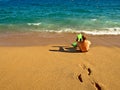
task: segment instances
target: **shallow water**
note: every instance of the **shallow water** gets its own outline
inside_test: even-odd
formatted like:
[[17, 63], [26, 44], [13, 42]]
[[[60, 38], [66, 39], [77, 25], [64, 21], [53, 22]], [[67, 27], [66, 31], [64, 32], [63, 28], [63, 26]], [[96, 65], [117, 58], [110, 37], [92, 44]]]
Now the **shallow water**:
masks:
[[120, 34], [120, 0], [108, 0], [110, 1], [104, 0], [0, 0], [0, 32], [7, 32], [20, 31], [24, 32], [25, 31], [36, 31], [59, 32], [80, 32], [82, 31], [93, 34]]

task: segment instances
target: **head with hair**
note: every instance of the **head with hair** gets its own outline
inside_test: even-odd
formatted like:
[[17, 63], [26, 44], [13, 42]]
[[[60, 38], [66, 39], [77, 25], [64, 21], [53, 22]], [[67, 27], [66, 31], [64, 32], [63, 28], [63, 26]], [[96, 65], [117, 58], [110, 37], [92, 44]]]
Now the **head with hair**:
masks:
[[87, 39], [85, 35], [82, 35], [82, 37], [83, 41]]

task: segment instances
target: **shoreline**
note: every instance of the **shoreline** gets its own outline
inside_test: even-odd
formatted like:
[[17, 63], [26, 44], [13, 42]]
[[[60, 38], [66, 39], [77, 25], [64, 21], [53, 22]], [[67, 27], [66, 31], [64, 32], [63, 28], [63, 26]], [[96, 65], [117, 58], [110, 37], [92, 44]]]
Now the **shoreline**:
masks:
[[[75, 41], [76, 37], [76, 35], [79, 33], [57, 33], [53, 32], [55, 33], [51, 32], [30, 32], [18, 33], [14, 32], [16, 33], [0, 33], [0, 46], [41, 46], [55, 44], [53, 45], [58, 44], [72, 45], [70, 44]], [[90, 40], [92, 42], [92, 46], [107, 46], [116, 47], [120, 47], [120, 42], [119, 44], [120, 40], [120, 35], [96, 35], [86, 34], [86, 35], [89, 41]]]

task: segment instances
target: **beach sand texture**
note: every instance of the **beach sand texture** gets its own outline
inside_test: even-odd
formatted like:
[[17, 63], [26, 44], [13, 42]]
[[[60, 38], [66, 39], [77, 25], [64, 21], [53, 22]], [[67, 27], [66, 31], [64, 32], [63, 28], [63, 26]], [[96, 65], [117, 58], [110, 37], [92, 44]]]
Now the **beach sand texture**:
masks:
[[[120, 36], [118, 35], [114, 36], [110, 35], [106, 36], [98, 36], [88, 35], [88, 39], [92, 42], [92, 45], [89, 51], [85, 53], [76, 52], [71, 46], [70, 44], [74, 41], [76, 34], [61, 34], [51, 33], [53, 34], [47, 33], [26, 33], [22, 34], [10, 34], [6, 35], [1, 33], [0, 42], [0, 90], [119, 90], [120, 88], [120, 55]], [[48, 37], [45, 36], [47, 35]]]

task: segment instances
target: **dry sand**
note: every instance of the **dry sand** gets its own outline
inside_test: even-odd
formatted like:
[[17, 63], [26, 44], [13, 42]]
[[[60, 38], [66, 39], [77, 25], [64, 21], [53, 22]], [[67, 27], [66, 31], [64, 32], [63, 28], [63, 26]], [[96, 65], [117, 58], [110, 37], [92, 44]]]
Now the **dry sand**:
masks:
[[120, 88], [120, 55], [120, 35], [115, 35], [117, 36], [111, 35], [105, 36], [98, 36], [88, 35], [88, 39], [92, 42], [92, 45], [89, 52], [84, 53], [76, 52], [70, 45], [75, 39], [76, 34], [72, 34], [68, 33], [67, 34], [45, 33], [10, 33], [12, 34], [6, 33], [8, 34], [0, 34], [0, 86], [0, 90], [119, 90]]

